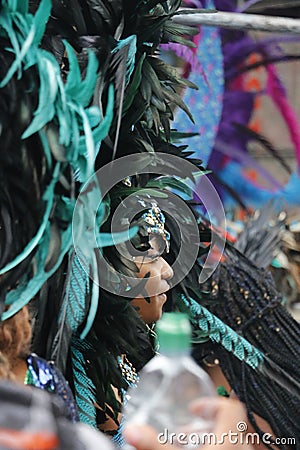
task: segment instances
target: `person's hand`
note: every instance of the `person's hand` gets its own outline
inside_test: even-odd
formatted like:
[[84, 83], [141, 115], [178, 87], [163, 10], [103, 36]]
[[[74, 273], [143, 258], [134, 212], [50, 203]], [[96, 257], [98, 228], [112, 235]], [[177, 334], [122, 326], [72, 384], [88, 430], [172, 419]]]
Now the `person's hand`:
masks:
[[[215, 426], [212, 432], [215, 436], [213, 442], [205, 444], [200, 450], [211, 450], [223, 448], [227, 450], [253, 450], [253, 446], [246, 444], [246, 440], [240, 438], [241, 434], [237, 428], [237, 424], [246, 423], [246, 414], [243, 405], [237, 400], [218, 397], [216, 398], [203, 398], [198, 400], [191, 405], [191, 409], [194, 414], [206, 418], [214, 418]], [[176, 446], [169, 444], [162, 445], [159, 441], [157, 431], [148, 425], [128, 424], [124, 430], [124, 437], [127, 442], [138, 450], [176, 450]], [[237, 433], [234, 438], [229, 438], [228, 433]]]

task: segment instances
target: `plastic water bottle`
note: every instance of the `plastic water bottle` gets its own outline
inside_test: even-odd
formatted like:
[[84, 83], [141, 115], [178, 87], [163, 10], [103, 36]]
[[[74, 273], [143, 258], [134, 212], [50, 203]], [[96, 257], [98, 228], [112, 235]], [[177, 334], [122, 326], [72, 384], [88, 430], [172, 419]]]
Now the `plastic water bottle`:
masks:
[[190, 355], [191, 351], [191, 326], [187, 315], [180, 313], [165, 313], [156, 326], [160, 353], [148, 362], [140, 373], [140, 380], [138, 385], [128, 390], [124, 408], [124, 423], [149, 424], [157, 430], [159, 442], [163, 444], [169, 443], [183, 446], [187, 448], [197, 447], [206, 442], [202, 439], [206, 433], [211, 433], [214, 425], [213, 418], [202, 418], [191, 413], [189, 407], [191, 402], [201, 397], [216, 396], [213, 384], [206, 372], [197, 365]]

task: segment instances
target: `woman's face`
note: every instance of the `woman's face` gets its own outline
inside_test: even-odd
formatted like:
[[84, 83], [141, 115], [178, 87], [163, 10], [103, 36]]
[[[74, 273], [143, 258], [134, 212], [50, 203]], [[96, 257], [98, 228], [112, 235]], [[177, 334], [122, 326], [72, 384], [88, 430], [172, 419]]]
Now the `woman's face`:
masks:
[[148, 297], [146, 300], [142, 294], [130, 302], [147, 325], [148, 324], [155, 322], [161, 318], [163, 306], [167, 299], [166, 293], [170, 288], [168, 281], [173, 277], [173, 270], [163, 257], [159, 256], [151, 259], [157, 252], [155, 241], [151, 243], [152, 247], [147, 253], [147, 258], [141, 257], [135, 257], [134, 261], [139, 271], [136, 275], [140, 278], [148, 277], [145, 287]]

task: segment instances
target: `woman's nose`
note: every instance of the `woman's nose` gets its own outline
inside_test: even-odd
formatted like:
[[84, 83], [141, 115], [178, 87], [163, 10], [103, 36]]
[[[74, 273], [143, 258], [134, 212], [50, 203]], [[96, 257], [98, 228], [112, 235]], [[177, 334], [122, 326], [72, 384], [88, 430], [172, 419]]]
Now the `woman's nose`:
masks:
[[162, 262], [161, 274], [161, 278], [165, 280], [169, 280], [173, 278], [174, 274], [173, 270], [172, 268], [164, 258], [161, 258]]

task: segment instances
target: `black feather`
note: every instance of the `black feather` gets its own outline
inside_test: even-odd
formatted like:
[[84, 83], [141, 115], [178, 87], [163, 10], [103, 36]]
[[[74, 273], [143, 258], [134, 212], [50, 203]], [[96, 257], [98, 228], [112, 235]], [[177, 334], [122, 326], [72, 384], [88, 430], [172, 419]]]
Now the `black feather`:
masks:
[[268, 140], [263, 136], [248, 127], [243, 125], [239, 123], [233, 122], [234, 127], [241, 133], [246, 135], [248, 137], [262, 144], [267, 151], [277, 160], [290, 176], [292, 172], [291, 169], [288, 165], [284, 159]]

